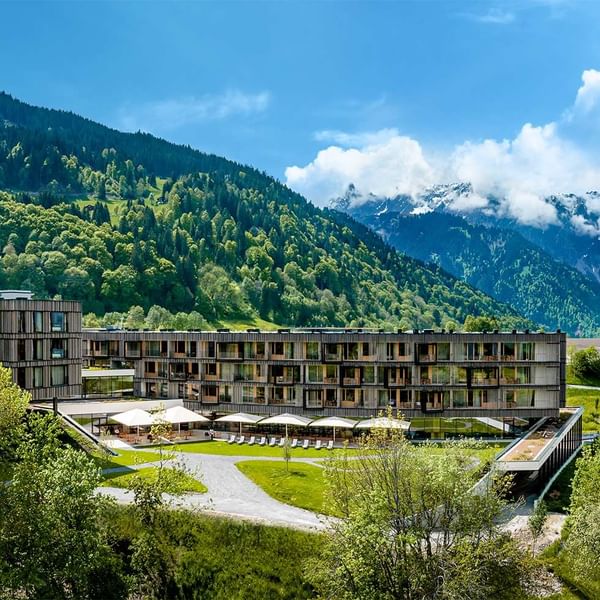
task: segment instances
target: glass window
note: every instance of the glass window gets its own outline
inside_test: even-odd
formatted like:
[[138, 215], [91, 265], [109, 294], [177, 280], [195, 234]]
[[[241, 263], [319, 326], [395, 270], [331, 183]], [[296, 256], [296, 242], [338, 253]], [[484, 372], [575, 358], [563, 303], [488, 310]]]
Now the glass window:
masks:
[[319, 356], [319, 342], [307, 342], [306, 347], [306, 358], [310, 360], [318, 360]]
[[33, 314], [33, 328], [34, 332], [42, 332], [43, 330], [43, 313], [40, 311], [35, 311]]
[[60, 386], [68, 384], [68, 374], [67, 367], [63, 365], [59, 366], [55, 366], [51, 367], [51, 386]]
[[66, 358], [67, 354], [67, 340], [61, 339], [53, 339], [51, 342], [51, 359], [61, 359]]
[[33, 340], [33, 360], [43, 360], [44, 356], [43, 355], [43, 340]]
[[23, 361], [27, 360], [26, 359], [26, 349], [25, 340], [23, 339], [19, 339], [17, 343], [17, 348], [18, 360]]
[[312, 383], [313, 382], [323, 382], [323, 368], [319, 365], [309, 365], [308, 368], [308, 381]]
[[32, 383], [34, 388], [44, 387], [43, 386], [43, 371], [42, 367], [34, 367], [33, 370], [33, 379]]
[[443, 343], [438, 343], [437, 348], [437, 360], [442, 361], [450, 361], [450, 343]]
[[66, 331], [66, 323], [65, 314], [62, 312], [51, 312], [51, 331], [55, 332]]
[[373, 366], [366, 366], [368, 367], [363, 367], [363, 373], [362, 382], [367, 384], [371, 384], [375, 382], [375, 370]]

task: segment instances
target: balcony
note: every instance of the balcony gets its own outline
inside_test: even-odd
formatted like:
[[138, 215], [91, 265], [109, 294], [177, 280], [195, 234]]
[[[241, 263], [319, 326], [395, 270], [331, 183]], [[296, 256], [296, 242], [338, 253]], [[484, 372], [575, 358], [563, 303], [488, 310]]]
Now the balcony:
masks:
[[243, 359], [243, 355], [238, 352], [229, 352], [223, 351], [218, 353], [218, 359], [229, 360], [239, 360]]
[[403, 386], [410, 385], [410, 379], [391, 379], [388, 381], [388, 385], [393, 386]]
[[348, 386], [356, 386], [361, 385], [361, 383], [360, 378], [354, 377], [344, 377], [343, 380], [343, 385]]
[[170, 379], [175, 380], [186, 380], [187, 376], [185, 372], [171, 372], [170, 375]]
[[218, 403], [218, 399], [216, 395], [203, 395], [202, 398], [202, 402], [205, 403], [217, 404]]
[[336, 377], [327, 377], [323, 378], [322, 382], [327, 385], [336, 385], [338, 382], [338, 378]]
[[272, 378], [272, 383], [281, 384], [293, 384], [294, 380], [293, 376], [285, 375], [283, 376], [277, 376]]
[[327, 353], [327, 351], [324, 355], [324, 360], [330, 362], [340, 362], [341, 360], [341, 353]]
[[498, 379], [496, 378], [483, 378], [479, 379], [473, 379], [472, 382], [472, 386], [497, 386], [498, 384]]

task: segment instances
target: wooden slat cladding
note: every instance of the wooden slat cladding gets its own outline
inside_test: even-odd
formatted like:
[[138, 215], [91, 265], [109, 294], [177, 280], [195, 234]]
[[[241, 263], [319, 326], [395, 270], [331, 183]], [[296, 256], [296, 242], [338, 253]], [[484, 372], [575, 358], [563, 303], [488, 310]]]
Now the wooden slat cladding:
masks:
[[35, 300], [17, 299], [15, 300], [0, 300], [0, 363], [12, 370], [13, 380], [22, 387], [30, 392], [34, 401], [51, 399], [55, 397], [62, 398], [79, 397], [81, 392], [82, 345], [81, 328], [81, 304], [73, 301]]

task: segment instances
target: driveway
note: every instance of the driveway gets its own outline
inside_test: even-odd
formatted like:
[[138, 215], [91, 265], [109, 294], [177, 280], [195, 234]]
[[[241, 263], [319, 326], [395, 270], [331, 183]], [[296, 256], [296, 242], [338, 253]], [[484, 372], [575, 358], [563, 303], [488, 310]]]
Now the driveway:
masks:
[[[265, 457], [242, 457], [198, 454], [190, 453], [177, 453], [177, 457], [204, 483], [209, 490], [204, 494], [186, 494], [181, 497], [169, 498], [173, 506], [191, 509], [211, 511], [213, 514], [245, 519], [266, 524], [285, 526], [308, 530], [323, 530], [327, 528], [328, 517], [319, 516], [312, 512], [282, 503], [272, 498], [237, 469], [235, 463], [244, 460], [279, 460]], [[127, 503], [133, 501], [133, 495], [130, 491], [118, 488], [98, 487], [98, 493], [110, 495], [121, 502]], [[139, 468], [152, 465], [138, 465], [131, 468]], [[302, 462], [314, 462], [309, 459], [302, 459]]]

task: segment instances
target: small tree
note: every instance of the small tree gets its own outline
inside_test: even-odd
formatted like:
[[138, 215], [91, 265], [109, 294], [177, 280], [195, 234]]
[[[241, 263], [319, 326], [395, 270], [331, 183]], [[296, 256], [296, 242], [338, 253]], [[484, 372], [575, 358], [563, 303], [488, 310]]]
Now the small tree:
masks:
[[600, 377], [600, 353], [597, 348], [592, 347], [578, 351], [571, 350], [570, 355], [570, 362], [571, 368], [574, 374], [580, 377]]
[[535, 553], [535, 546], [537, 541], [542, 533], [547, 520], [548, 514], [547, 507], [544, 501], [542, 500], [535, 505], [534, 510], [530, 516], [528, 522], [529, 529], [532, 536], [532, 553]]

